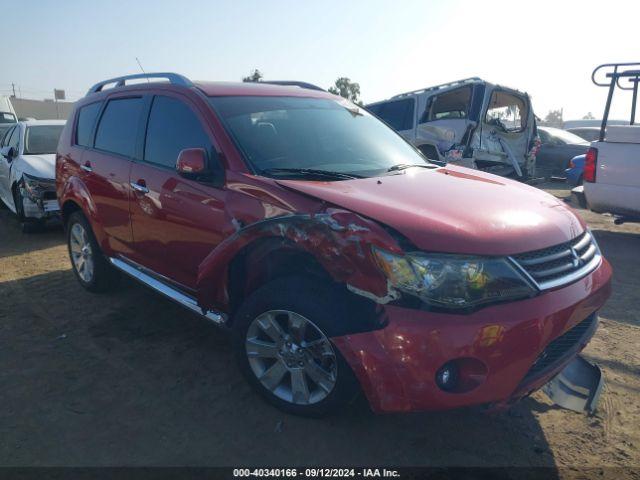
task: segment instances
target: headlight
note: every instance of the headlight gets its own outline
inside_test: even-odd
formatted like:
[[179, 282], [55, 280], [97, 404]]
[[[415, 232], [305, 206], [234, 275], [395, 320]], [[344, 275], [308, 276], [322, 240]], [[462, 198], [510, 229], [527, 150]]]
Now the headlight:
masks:
[[22, 177], [24, 191], [32, 201], [37, 202], [42, 199], [44, 192], [51, 191], [55, 191], [55, 181], [50, 179], [44, 179], [32, 176], [24, 173]]
[[373, 251], [380, 267], [384, 272], [392, 285], [404, 292], [416, 296], [428, 304], [449, 309], [464, 309], [484, 304], [529, 297], [535, 293], [534, 289], [507, 259], [444, 254], [424, 254], [420, 253], [397, 255], [374, 247]]

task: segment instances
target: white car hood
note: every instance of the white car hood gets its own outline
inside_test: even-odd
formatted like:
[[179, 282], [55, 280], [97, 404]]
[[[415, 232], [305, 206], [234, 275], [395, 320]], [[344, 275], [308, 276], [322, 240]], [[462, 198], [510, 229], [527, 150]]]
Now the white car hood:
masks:
[[33, 176], [45, 179], [55, 179], [55, 154], [44, 154], [42, 155], [25, 155], [21, 156], [20, 161], [21, 162], [20, 169], [23, 173]]

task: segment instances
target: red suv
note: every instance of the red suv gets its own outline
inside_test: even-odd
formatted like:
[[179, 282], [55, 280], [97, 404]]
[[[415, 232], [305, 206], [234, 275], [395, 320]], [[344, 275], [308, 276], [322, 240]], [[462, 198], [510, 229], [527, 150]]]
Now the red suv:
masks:
[[194, 83], [176, 73], [123, 77], [99, 83], [79, 102], [61, 137], [57, 155], [57, 190], [68, 234], [68, 248], [75, 275], [85, 289], [96, 292], [112, 288], [121, 271], [213, 322], [231, 329], [238, 362], [251, 385], [269, 401], [286, 411], [306, 415], [321, 415], [351, 400], [361, 389], [376, 412], [444, 409], [476, 404], [505, 405], [539, 388], [557, 373], [586, 345], [597, 327], [597, 311], [610, 295], [611, 269], [582, 220], [561, 201], [533, 187], [474, 170], [433, 165], [391, 129], [357, 105], [307, 84], [231, 83]]

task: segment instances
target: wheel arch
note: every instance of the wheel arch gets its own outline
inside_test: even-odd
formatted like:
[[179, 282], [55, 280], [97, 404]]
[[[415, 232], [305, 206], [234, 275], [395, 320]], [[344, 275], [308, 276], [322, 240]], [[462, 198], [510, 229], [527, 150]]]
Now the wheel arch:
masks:
[[200, 265], [196, 290], [199, 305], [204, 308], [233, 312], [245, 294], [270, 279], [293, 273], [304, 273], [336, 284], [376, 304], [382, 304], [398, 298], [398, 293], [388, 285], [387, 279], [377, 265], [371, 250], [371, 244], [397, 253], [403, 251], [393, 237], [386, 230], [376, 223], [350, 212], [333, 210], [329, 213], [310, 215], [292, 215], [263, 220], [240, 229], [215, 248]]

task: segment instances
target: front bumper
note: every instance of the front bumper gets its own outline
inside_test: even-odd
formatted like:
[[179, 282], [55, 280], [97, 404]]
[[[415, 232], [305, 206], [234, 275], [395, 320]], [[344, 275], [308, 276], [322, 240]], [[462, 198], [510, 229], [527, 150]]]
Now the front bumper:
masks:
[[[485, 308], [469, 315], [435, 313], [388, 305], [384, 307], [388, 322], [387, 326], [380, 330], [332, 338], [333, 342], [353, 369], [373, 410], [377, 412], [389, 412], [448, 409], [481, 404], [486, 404], [494, 407], [509, 404], [540, 388], [563, 368], [588, 342], [595, 331], [596, 320], [591, 330], [585, 330], [572, 347], [554, 361], [531, 374], [532, 367], [550, 344], [595, 314], [605, 303], [611, 292], [611, 267], [604, 258], [601, 265], [587, 276], [565, 287], [546, 292], [534, 298]], [[461, 360], [462, 365], [483, 365], [484, 369], [471, 368], [470, 374], [474, 383], [472, 388], [457, 392], [446, 392], [436, 384], [436, 374], [443, 365], [453, 360]]]
[[25, 218], [32, 219], [45, 219], [57, 217], [60, 215], [60, 207], [58, 201], [55, 197], [55, 192], [44, 192], [40, 198], [32, 198], [22, 187], [21, 191], [23, 211]]

